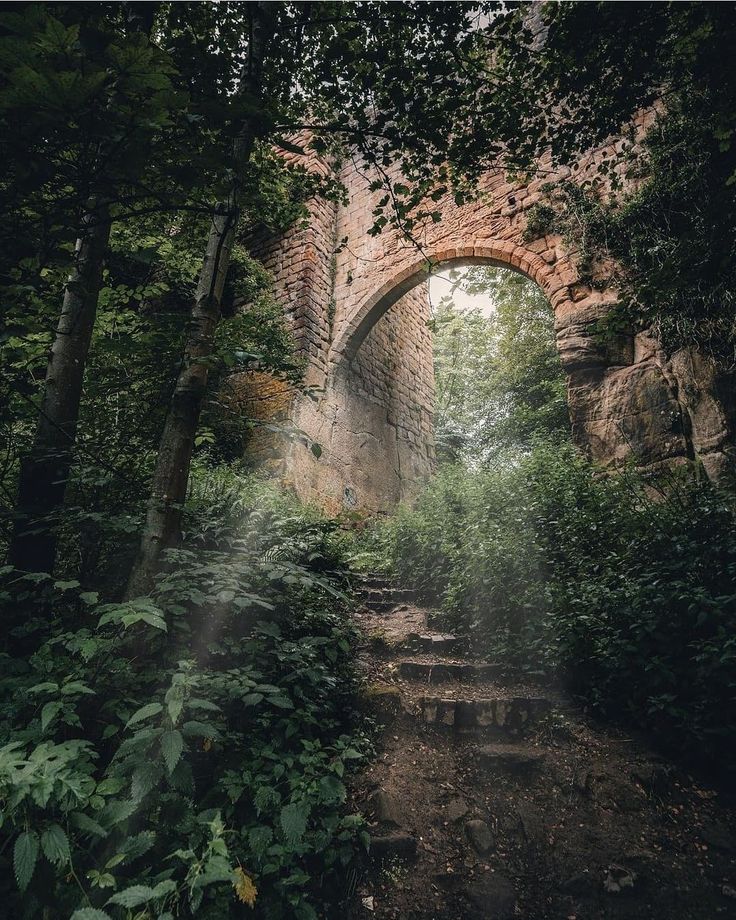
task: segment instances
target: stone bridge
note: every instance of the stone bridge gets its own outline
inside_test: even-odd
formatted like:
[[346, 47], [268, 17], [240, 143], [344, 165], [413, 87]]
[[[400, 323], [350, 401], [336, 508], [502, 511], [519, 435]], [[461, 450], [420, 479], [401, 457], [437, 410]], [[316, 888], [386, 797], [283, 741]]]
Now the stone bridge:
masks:
[[[421, 228], [412, 244], [391, 228], [372, 237], [373, 207], [384, 192], [370, 192], [371, 174], [351, 159], [338, 171], [350, 198], [346, 206], [322, 200], [311, 202], [308, 227], [295, 228], [281, 238], [256, 241], [254, 251], [270, 272], [300, 350], [307, 360], [306, 380], [312, 395], [289, 394], [255, 375], [248, 385], [260, 389], [259, 416], [288, 420], [303, 434], [285, 443], [267, 435], [255, 436], [251, 451], [256, 458], [277, 460], [279, 473], [303, 498], [315, 500], [333, 512], [343, 509], [382, 511], [413, 495], [433, 469], [433, 362], [426, 278], [439, 266], [485, 263], [521, 272], [540, 286], [554, 310], [557, 345], [568, 382], [568, 396], [574, 439], [591, 457], [610, 468], [631, 458], [642, 468], [700, 459], [710, 475], [720, 476], [731, 463], [734, 421], [719, 373], [700, 356], [684, 351], [667, 357], [649, 333], [625, 334], [603, 340], [597, 326], [616, 300], [616, 292], [605, 286], [606, 266], [599, 267], [594, 288], [582, 282], [576, 267], [576, 255], [557, 234], [530, 238], [529, 209], [542, 200], [544, 183], [592, 179], [601, 160], [622, 147], [618, 140], [587, 153], [575, 167], [551, 170], [546, 163], [528, 185], [512, 181], [500, 169], [483, 176], [480, 200], [459, 207], [451, 196], [435, 205], [442, 218]], [[655, 115], [649, 112], [637, 119], [640, 134]], [[328, 169], [309, 154], [309, 168]], [[246, 398], [244, 411], [253, 411], [254, 402]]]

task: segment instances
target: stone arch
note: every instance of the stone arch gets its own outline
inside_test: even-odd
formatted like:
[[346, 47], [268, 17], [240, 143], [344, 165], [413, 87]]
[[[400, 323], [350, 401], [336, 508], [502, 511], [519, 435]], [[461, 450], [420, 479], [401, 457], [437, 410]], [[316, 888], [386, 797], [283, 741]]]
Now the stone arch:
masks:
[[[593, 264], [594, 282], [582, 279], [576, 267], [579, 255], [552, 225], [533, 220], [533, 209], [548, 202], [548, 189], [558, 182], [584, 182], [596, 177], [596, 164], [619, 149], [615, 138], [584, 155], [572, 170], [542, 161], [538, 176], [513, 178], [496, 168], [478, 178], [478, 196], [461, 204], [450, 193], [435, 203], [439, 217], [413, 228], [421, 250], [390, 225], [376, 235], [373, 226], [382, 193], [371, 181], [370, 169], [351, 157], [334, 170], [347, 191], [345, 202], [313, 200], [307, 227], [299, 224], [279, 239], [264, 238], [252, 249], [270, 272], [305, 366], [309, 395], [293, 395], [288, 418], [303, 435], [282, 450], [282, 475], [304, 499], [315, 500], [329, 509], [387, 510], [414, 492], [432, 463], [432, 425], [426, 423], [430, 386], [421, 391], [423, 370], [430, 355], [420, 284], [435, 267], [450, 263], [495, 265], [520, 272], [538, 285], [553, 309], [557, 349], [568, 380], [568, 397], [574, 440], [595, 460], [611, 468], [630, 459], [646, 470], [699, 457], [714, 476], [731, 461], [734, 424], [706, 370], [678, 355], [667, 357], [648, 330], [602, 329], [618, 294], [609, 285], [615, 267], [602, 260]], [[634, 124], [643, 132], [655, 115], [643, 112]], [[308, 154], [309, 166], [330, 173], [332, 167]]]
[[482, 240], [469, 243], [443, 244], [429, 252], [420, 254], [403, 266], [387, 281], [370, 294], [357, 306], [349, 320], [337, 333], [330, 351], [330, 362], [337, 371], [344, 362], [352, 361], [370, 331], [386, 312], [413, 288], [427, 280], [434, 271], [443, 266], [485, 264], [518, 272], [536, 283], [553, 306], [561, 307], [569, 298], [569, 281], [576, 276], [572, 264], [564, 257], [551, 266], [535, 252], [511, 242]]

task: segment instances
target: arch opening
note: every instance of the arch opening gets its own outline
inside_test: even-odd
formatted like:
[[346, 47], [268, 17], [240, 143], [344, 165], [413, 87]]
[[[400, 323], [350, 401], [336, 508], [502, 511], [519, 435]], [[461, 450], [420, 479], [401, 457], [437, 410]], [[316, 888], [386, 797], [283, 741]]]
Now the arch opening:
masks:
[[570, 427], [566, 381], [556, 343], [553, 310], [538, 285], [521, 272], [484, 263], [467, 268], [454, 264], [449, 271], [435, 271], [429, 281], [432, 320], [435, 394], [434, 437], [438, 464], [450, 462], [473, 468], [495, 462], [500, 457], [516, 458], [539, 440], [569, 439]]
[[484, 242], [464, 245], [442, 247], [423, 255], [417, 255], [397, 270], [388, 281], [369, 293], [343, 321], [337, 330], [331, 350], [330, 358], [333, 368], [339, 369], [342, 364], [353, 359], [369, 332], [389, 309], [416, 286], [428, 280], [433, 273], [455, 266], [486, 265], [510, 270], [521, 274], [536, 283], [553, 306], [554, 299], [574, 276], [573, 267], [558, 262], [554, 270], [537, 254], [523, 247], [503, 242]]
[[[364, 326], [335, 370], [318, 411], [321, 430], [324, 434], [331, 468], [317, 470], [320, 492], [330, 491], [333, 501], [350, 510], [387, 511], [418, 493], [436, 468], [435, 420], [437, 411], [435, 382], [434, 321], [437, 316], [429, 297], [430, 274], [425, 263], [403, 277], [365, 312]], [[536, 292], [547, 310], [548, 344], [556, 356], [552, 311], [543, 292], [522, 268], [487, 256], [461, 255], [436, 262], [432, 267], [434, 275], [494, 268], [496, 275], [509, 276]], [[490, 290], [482, 295], [490, 302]]]

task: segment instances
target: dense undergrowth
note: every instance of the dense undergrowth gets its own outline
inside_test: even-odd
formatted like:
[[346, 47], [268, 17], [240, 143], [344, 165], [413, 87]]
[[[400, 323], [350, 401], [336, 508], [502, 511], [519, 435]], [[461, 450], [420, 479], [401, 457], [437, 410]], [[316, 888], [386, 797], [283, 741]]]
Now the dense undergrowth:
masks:
[[444, 468], [413, 509], [405, 508], [374, 532], [363, 560], [391, 568], [401, 581], [443, 608], [446, 624], [472, 634], [474, 647], [495, 659], [503, 659], [537, 673], [563, 672], [572, 686], [598, 712], [644, 727], [679, 749], [717, 763], [736, 737], [736, 638], [732, 632], [736, 604], [736, 540], [733, 502], [707, 483], [670, 474], [654, 491], [652, 484], [632, 473], [601, 478], [571, 445], [539, 444], [529, 453], [506, 455], [484, 470], [474, 472], [460, 466]]
[[333, 525], [253, 478], [201, 463], [195, 473], [183, 546], [171, 554], [151, 596], [122, 603], [108, 597], [104, 578], [97, 591], [67, 580], [2, 571], [5, 584], [28, 613], [13, 637], [13, 648], [25, 639], [28, 657], [3, 655], [0, 700], [1, 897], [8, 916], [76, 919], [242, 916], [244, 911], [260, 918], [321, 918], [344, 897], [347, 868], [361, 848], [361, 818], [346, 813], [344, 775], [368, 750], [353, 706], [352, 635], [341, 590], [344, 572], [334, 549]]

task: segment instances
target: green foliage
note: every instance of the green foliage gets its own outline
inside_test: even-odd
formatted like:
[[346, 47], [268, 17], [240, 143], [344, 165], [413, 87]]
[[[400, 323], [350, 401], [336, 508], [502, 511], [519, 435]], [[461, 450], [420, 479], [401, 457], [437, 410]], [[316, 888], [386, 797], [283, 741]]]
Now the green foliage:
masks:
[[562, 668], [575, 690], [601, 712], [645, 726], [679, 750], [716, 762], [736, 737], [736, 646], [731, 621], [736, 600], [736, 546], [733, 501], [707, 484], [669, 474], [657, 483], [626, 473], [618, 477], [601, 477], [569, 447], [539, 446], [527, 457], [514, 456], [475, 474], [450, 466], [432, 483], [413, 510], [404, 509], [373, 537], [402, 581], [443, 606], [447, 624], [473, 634], [474, 647], [538, 673]]
[[[84, 584], [99, 569], [106, 566], [113, 588], [124, 580], [137, 537], [158, 442], [178, 366], [187, 322], [186, 306], [196, 283], [202, 226], [199, 219], [184, 221], [174, 228], [168, 218], [149, 217], [115, 227], [91, 348], [75, 451], [75, 464], [61, 518], [61, 566], [74, 565], [74, 574]], [[298, 387], [303, 368], [295, 358], [281, 308], [270, 293], [270, 276], [238, 244], [228, 292], [227, 315], [220, 323], [210, 364], [212, 395], [204, 409], [194, 454], [196, 462], [241, 459], [252, 428], [252, 421], [224, 398], [228, 376], [258, 368]], [[2, 382], [4, 400], [0, 407], [4, 452], [0, 475], [0, 506], [4, 507], [3, 524], [9, 526], [19, 460], [29, 449], [35, 427], [35, 406], [46, 363], [50, 329], [41, 336], [13, 336], [0, 343], [0, 357], [7, 371]], [[9, 533], [0, 533], [0, 545]]]
[[483, 462], [500, 449], [516, 446], [525, 447], [538, 437], [564, 437], [569, 431], [565, 380], [555, 342], [552, 310], [539, 288], [525, 277], [507, 270], [478, 266], [455, 273], [455, 286], [473, 295], [482, 294], [488, 298], [488, 310], [457, 310], [450, 295], [438, 304], [432, 321], [436, 390], [435, 426], [440, 459], [455, 459], [462, 455], [471, 465]]
[[[151, 597], [101, 603], [94, 592], [81, 592], [78, 582], [20, 577], [29, 585], [24, 604], [54, 611], [37, 625], [37, 649], [29, 661], [4, 657], [0, 717], [5, 744], [0, 750], [0, 797], [3, 807], [3, 898], [14, 916], [127, 918], [130, 911], [203, 917], [239, 916], [241, 902], [255, 904], [255, 917], [314, 918], [343, 896], [342, 875], [360, 848], [361, 818], [345, 813], [345, 773], [364, 758], [367, 750], [353, 707], [352, 635], [341, 590], [341, 565], [333, 550], [333, 525], [263, 483], [228, 470], [197, 468], [185, 544], [171, 555]], [[17, 581], [19, 574], [5, 568], [4, 583]]]
[[[612, 321], [632, 328], [653, 327], [669, 351], [694, 344], [732, 367], [736, 359], [734, 228], [736, 223], [736, 76], [729, 60], [736, 20], [732, 4], [684, 3], [651, 4], [636, 9], [629, 4], [596, 3], [548, 5], [549, 34], [544, 50], [524, 68], [524, 54], [515, 55], [509, 64], [530, 98], [523, 134], [547, 139], [541, 125], [548, 117], [549, 92], [566, 103], [568, 119], [552, 132], [552, 147], [559, 159], [571, 160], [618, 121], [628, 123], [638, 107], [660, 100], [656, 121], [636, 143], [628, 129], [620, 153], [606, 157], [582, 188], [570, 181], [531, 213], [527, 233], [533, 237], [555, 226], [580, 253], [583, 274], [598, 260], [615, 260], [622, 268], [610, 281], [620, 290], [622, 303]], [[615, 165], [622, 167], [629, 184], [620, 181]], [[614, 195], [600, 194], [608, 184]]]
[[668, 352], [694, 345], [731, 366], [736, 359], [736, 327], [733, 321], [736, 280], [731, 241], [736, 200], [732, 184], [727, 183], [736, 165], [729, 148], [722, 152], [714, 125], [716, 116], [708, 111], [708, 102], [689, 97], [686, 105], [675, 102], [646, 137], [634, 169], [641, 177], [636, 191], [623, 192], [611, 200], [604, 200], [593, 190], [566, 183], [555, 189], [556, 211], [551, 225], [579, 252], [578, 262], [583, 278], [591, 278], [597, 261], [608, 260], [620, 266], [606, 282], [618, 288], [621, 300], [606, 324], [631, 329], [652, 328]]

